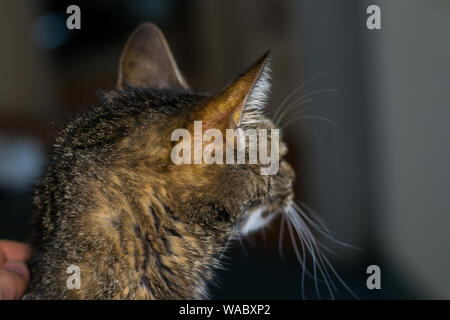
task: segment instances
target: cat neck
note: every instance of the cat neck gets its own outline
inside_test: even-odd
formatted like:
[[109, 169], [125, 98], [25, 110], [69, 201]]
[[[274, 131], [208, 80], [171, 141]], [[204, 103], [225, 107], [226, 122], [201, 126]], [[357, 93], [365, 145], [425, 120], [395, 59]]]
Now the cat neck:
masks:
[[207, 285], [213, 278], [215, 269], [220, 267], [220, 259], [232, 228], [225, 225], [212, 228], [186, 222], [176, 216], [169, 206], [159, 197], [153, 196], [151, 205], [148, 206], [148, 212], [146, 219], [138, 219], [134, 227], [134, 232], [136, 236], [137, 247], [141, 248], [140, 262], [137, 272], [140, 276], [140, 282], [136, 293], [138, 298], [171, 299], [201, 299], [208, 298]]

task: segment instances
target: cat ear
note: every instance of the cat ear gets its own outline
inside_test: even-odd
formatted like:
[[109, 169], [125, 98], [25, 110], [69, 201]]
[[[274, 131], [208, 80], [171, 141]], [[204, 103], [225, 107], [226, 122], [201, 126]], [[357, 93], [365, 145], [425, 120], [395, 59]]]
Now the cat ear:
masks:
[[224, 128], [235, 128], [260, 121], [260, 117], [264, 110], [270, 88], [270, 67], [269, 52], [267, 52], [252, 66], [243, 74], [219, 93], [208, 100], [202, 110], [202, 119], [207, 127]]
[[157, 26], [152, 23], [143, 23], [132, 33], [127, 42], [121, 56], [119, 70], [119, 75], [117, 85], [118, 88], [123, 88], [127, 86], [140, 87], [151, 87], [160, 89], [164, 88], [185, 89], [189, 89], [188, 85], [178, 68], [172, 53], [162, 32]]

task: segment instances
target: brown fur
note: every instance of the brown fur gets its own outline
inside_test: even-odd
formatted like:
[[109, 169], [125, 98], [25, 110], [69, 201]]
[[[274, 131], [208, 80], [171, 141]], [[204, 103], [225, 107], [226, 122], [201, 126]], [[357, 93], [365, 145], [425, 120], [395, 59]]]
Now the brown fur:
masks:
[[[76, 117], [58, 137], [51, 155], [51, 161], [37, 189], [35, 200], [37, 208], [34, 218], [33, 256], [30, 262], [32, 274], [30, 287], [25, 299], [198, 299], [207, 297], [207, 284], [213, 280], [213, 270], [220, 266], [220, 256], [233, 229], [248, 218], [247, 209], [263, 204], [270, 210], [279, 210], [292, 196], [293, 170], [283, 159], [286, 149], [283, 143], [280, 147], [281, 158], [279, 172], [273, 176], [260, 176], [260, 165], [174, 165], [169, 156], [174, 143], [170, 140], [171, 132], [177, 128], [188, 128], [197, 117], [210, 121], [211, 108], [219, 110], [223, 117], [214, 118], [215, 124], [239, 125], [239, 117], [235, 117], [236, 112], [246, 114], [245, 104], [267, 61], [261, 60], [238, 80], [240, 93], [225, 111], [221, 108], [229, 95], [218, 94], [219, 100], [180, 89], [165, 88], [137, 88], [129, 87], [104, 93], [97, 106]], [[81, 289], [68, 289], [66, 268], [73, 263], [81, 268]], [[273, 128], [272, 122], [262, 116], [254, 128]], [[223, 91], [237, 94], [232, 85]], [[124, 74], [121, 78], [133, 82]], [[242, 82], [249, 84], [242, 90]], [[147, 24], [143, 28], [156, 28]]]

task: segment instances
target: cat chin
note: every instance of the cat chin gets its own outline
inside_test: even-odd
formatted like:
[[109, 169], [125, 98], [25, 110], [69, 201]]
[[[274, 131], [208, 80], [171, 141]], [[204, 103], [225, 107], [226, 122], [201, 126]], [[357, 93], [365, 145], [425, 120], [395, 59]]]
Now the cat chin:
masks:
[[246, 219], [242, 222], [239, 228], [239, 232], [244, 235], [248, 234], [263, 228], [271, 222], [273, 218], [277, 215], [277, 212], [267, 212], [267, 205], [261, 205], [250, 209], [245, 213]]

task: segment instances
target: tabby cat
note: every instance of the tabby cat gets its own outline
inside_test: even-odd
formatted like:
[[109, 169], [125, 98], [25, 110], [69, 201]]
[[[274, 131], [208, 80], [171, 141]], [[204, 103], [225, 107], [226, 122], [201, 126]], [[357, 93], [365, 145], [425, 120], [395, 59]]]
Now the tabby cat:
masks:
[[[213, 270], [220, 266], [220, 259], [229, 239], [263, 227], [292, 202], [294, 172], [284, 158], [287, 151], [285, 144], [279, 140], [279, 171], [274, 175], [261, 175], [260, 170], [261, 164], [174, 164], [171, 160], [171, 151], [175, 143], [171, 138], [171, 132], [177, 128], [191, 128], [195, 120], [203, 121], [205, 128], [234, 129], [238, 128], [273, 129], [275, 124], [263, 113], [269, 88], [269, 59], [267, 53], [237, 79], [215, 95], [206, 95], [192, 91], [178, 69], [164, 37], [158, 27], [150, 23], [145, 23], [136, 29], [129, 39], [121, 56], [117, 88], [102, 94], [97, 105], [74, 118], [58, 136], [51, 153], [51, 160], [37, 188], [35, 199], [36, 210], [32, 220], [34, 229], [32, 258], [30, 262], [31, 280], [25, 299], [202, 299], [208, 297], [207, 287], [214, 277]], [[80, 288], [70, 288], [67, 283], [68, 267], [74, 265], [80, 269]]]

